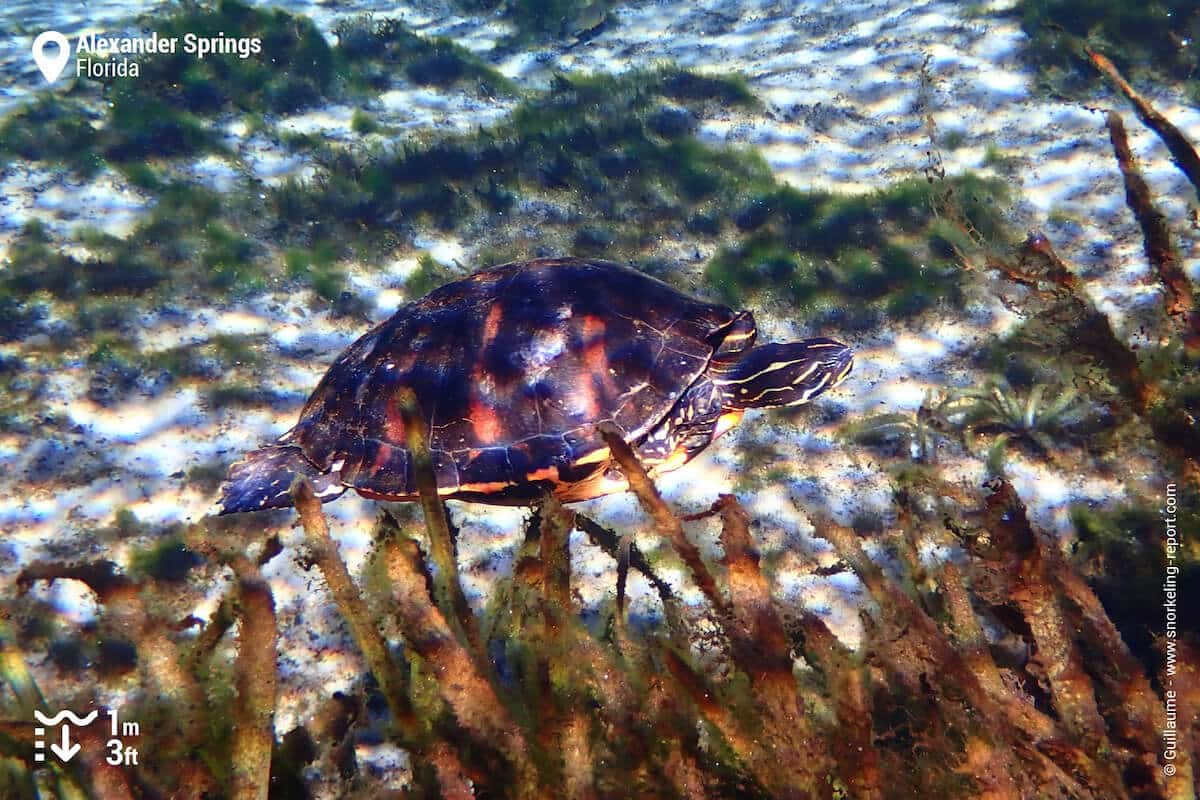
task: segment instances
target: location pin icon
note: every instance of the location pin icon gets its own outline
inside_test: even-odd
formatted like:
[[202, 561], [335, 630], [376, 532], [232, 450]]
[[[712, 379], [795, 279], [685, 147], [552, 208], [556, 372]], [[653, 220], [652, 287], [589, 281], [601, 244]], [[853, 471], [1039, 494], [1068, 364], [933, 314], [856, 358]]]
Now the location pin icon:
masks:
[[[52, 83], [60, 76], [70, 57], [70, 45], [68, 39], [62, 34], [56, 31], [51, 30], [43, 32], [36, 37], [32, 46], [32, 54], [36, 64], [46, 79], [48, 83]], [[47, 54], [46, 47], [49, 43], [56, 46], [56, 53], [52, 56]]]

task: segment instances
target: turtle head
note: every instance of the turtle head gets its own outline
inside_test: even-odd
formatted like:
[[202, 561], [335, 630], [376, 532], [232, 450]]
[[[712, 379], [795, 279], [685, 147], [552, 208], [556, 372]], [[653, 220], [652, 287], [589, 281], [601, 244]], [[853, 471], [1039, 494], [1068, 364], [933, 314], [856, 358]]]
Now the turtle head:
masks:
[[844, 344], [828, 338], [812, 338], [800, 342], [781, 344], [769, 344], [751, 348], [735, 361], [723, 366], [719, 373], [713, 376], [713, 382], [723, 390], [726, 406], [732, 408], [752, 408], [802, 405], [843, 382], [853, 368], [853, 351]]

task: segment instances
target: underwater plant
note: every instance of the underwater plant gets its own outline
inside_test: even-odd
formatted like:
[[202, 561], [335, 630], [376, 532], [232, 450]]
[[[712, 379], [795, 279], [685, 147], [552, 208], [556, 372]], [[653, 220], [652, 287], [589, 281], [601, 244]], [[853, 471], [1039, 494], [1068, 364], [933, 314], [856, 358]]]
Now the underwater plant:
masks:
[[[366, 581], [356, 581], [342, 560], [311, 487], [299, 480], [292, 491], [306, 536], [306, 558], [328, 587], [370, 672], [357, 698], [336, 695], [290, 733], [276, 733], [275, 602], [260, 570], [283, 549], [275, 537], [246, 548], [251, 526], [202, 524], [184, 528], [146, 552], [127, 576], [109, 562], [37, 563], [22, 571], [19, 587], [70, 578], [87, 584], [99, 597], [101, 630], [126, 641], [141, 687], [127, 712], [144, 721], [148, 760], [135, 768], [86, 758], [68, 770], [52, 766], [55, 797], [265, 796], [272, 785], [306, 797], [315, 778], [339, 793], [371, 785], [348, 745], [356, 735], [384, 737], [404, 748], [411, 760], [408, 788], [419, 796], [835, 798], [1026, 796], [1166, 798], [1170, 785], [1158, 762], [1164, 703], [1091, 590], [1048, 537], [1033, 527], [1016, 492], [1004, 481], [991, 482], [982, 495], [929, 474], [897, 495], [901, 520], [915, 529], [900, 545], [915, 546], [918, 533], [965, 547], [966, 558], [921, 568], [911, 552], [895, 577], [868, 558], [858, 534], [812, 512], [809, 519], [872, 598], [860, 647], [850, 650], [811, 611], [780, 608], [771, 576], [762, 570], [747, 511], [728, 494], [706, 511], [681, 517], [670, 509], [616, 429], [603, 434], [645, 513], [704, 601], [690, 606], [620, 537], [546, 497], [531, 520], [513, 570], [479, 614], [463, 598], [455, 553], [457, 532], [448, 522], [421, 425], [406, 425], [421, 492], [424, 535], [385, 510], [375, 531]], [[27, 715], [64, 698], [43, 695], [25, 664], [25, 650], [40, 636], [18, 604], [0, 620], [0, 675], [12, 694], [0, 700], [0, 786], [22, 798], [38, 786]], [[606, 604], [599, 624], [584, 624], [575, 605], [569, 533], [578, 527], [618, 563], [617, 602]], [[231, 571], [225, 598], [197, 634], [166, 623], [167, 599], [199, 571]], [[648, 574], [661, 602], [662, 620], [655, 628], [634, 626], [620, 597], [629, 565]], [[684, 528], [716, 518], [720, 527], [721, 565], [708, 564]], [[1178, 713], [1193, 721], [1200, 707], [1200, 684], [1192, 673], [1180, 673]], [[993, 645], [999, 629], [1040, 656], [1023, 660], [1002, 659]], [[1199, 755], [1193, 742], [1173, 762], [1189, 770]], [[400, 407], [415, 424], [416, 405], [410, 396]], [[382, 699], [372, 715], [362, 710], [372, 693]], [[84, 731], [84, 747], [99, 748], [99, 737]], [[235, 651], [220, 646], [237, 629]], [[1185, 638], [1183, 657], [1198, 654]]]
[[1130, 72], [1140, 79], [1189, 82], [1192, 96], [1196, 96], [1200, 67], [1200, 12], [1191, 0], [1161, 0], [1142, 4], [1113, 0], [1021, 0], [1017, 7], [1028, 42], [1023, 55], [1039, 69], [1042, 83], [1052, 90], [1078, 96], [1096, 85], [1096, 76], [1077, 59], [1075, 38], [1084, 40], [1114, 60], [1123, 71]]
[[950, 393], [946, 407], [947, 418], [962, 430], [969, 446], [973, 446], [979, 433], [997, 433], [996, 444], [1001, 446], [1014, 438], [1026, 441], [1044, 455], [1055, 449], [1053, 434], [1065, 432], [1080, 422], [1086, 412], [1086, 405], [1073, 387], [1056, 387], [1038, 383], [1022, 396], [1002, 377], [994, 377], [985, 382], [983, 386], [955, 390]]
[[515, 42], [574, 36], [577, 41], [582, 41], [609, 24], [611, 19], [610, 10], [619, 4], [617, 0], [588, 0], [582, 3], [571, 0], [455, 0], [464, 11], [498, 13], [516, 28]]
[[953, 393], [929, 389], [919, 408], [914, 413], [889, 413], [873, 415], [847, 423], [839, 431], [840, 436], [848, 442], [866, 445], [879, 445], [887, 443], [899, 446], [900, 451], [916, 463], [936, 464], [938, 460], [938, 450], [949, 436], [952, 426], [947, 413], [957, 398]]
[[445, 88], [456, 86], [475, 88], [490, 96], [517, 94], [516, 85], [469, 50], [444, 37], [429, 38], [418, 35], [397, 18], [362, 15], [343, 20], [333, 30], [339, 42], [333, 53], [346, 80], [352, 84], [373, 85], [386, 85], [389, 72], [397, 67], [415, 84]]

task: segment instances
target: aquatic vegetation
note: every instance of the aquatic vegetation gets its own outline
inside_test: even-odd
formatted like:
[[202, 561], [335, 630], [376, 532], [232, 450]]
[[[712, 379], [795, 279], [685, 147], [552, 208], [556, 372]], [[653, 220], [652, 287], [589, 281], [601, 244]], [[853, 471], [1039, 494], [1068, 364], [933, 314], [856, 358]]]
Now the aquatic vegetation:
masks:
[[219, 487], [228, 471], [229, 463], [224, 459], [215, 459], [202, 462], [188, 469], [184, 477], [184, 484], [191, 487], [207, 495], [215, 495]]
[[519, 195], [574, 197], [586, 192], [595, 207], [597, 226], [609, 222], [613, 250], [635, 250], [652, 238], [654, 228], [670, 225], [683, 204], [720, 201], [750, 182], [771, 180], [767, 166], [750, 153], [706, 147], [689, 136], [666, 140], [653, 133], [647, 119], [662, 109], [664, 99], [688, 103], [699, 109], [713, 102], [754, 103], [738, 81], [711, 76], [696, 80], [677, 68], [666, 67], [621, 75], [559, 76], [549, 91], [525, 100], [501, 123], [473, 134], [442, 136], [423, 143], [410, 142], [366, 156], [352, 155], [335, 170], [322, 171], [312, 182], [286, 184], [270, 196], [283, 224], [307, 237], [313, 234], [309, 224], [316, 220], [319, 235], [342, 240], [353, 237], [371, 250], [370, 231], [387, 230], [389, 221], [427, 222], [446, 230], [481, 227], [483, 218], [510, 210]]
[[351, 129], [356, 133], [364, 135], [381, 131], [381, 127], [377, 120], [365, 111], [359, 109], [354, 112], [351, 122]]
[[[195, 114], [208, 114], [232, 108], [273, 113], [291, 112], [314, 104], [331, 95], [337, 75], [337, 58], [321, 33], [307, 17], [293, 15], [281, 10], [264, 10], [232, 0], [220, 0], [212, 6], [185, 5], [178, 14], [154, 18], [154, 27], [161, 36], [182, 38], [188, 34], [204, 37], [260, 38], [263, 57], [242, 57], [240, 53], [211, 53], [201, 60], [177, 47], [176, 52], [145, 59], [140, 77], [118, 79], [113, 87], [120, 95], [151, 97], [159, 108]], [[113, 120], [121, 120], [114, 109]]]
[[1007, 152], [994, 143], [990, 143], [986, 146], [982, 166], [990, 167], [1001, 173], [1010, 174], [1015, 173], [1019, 167], [1020, 163], [1019, 157]]
[[[1142, 498], [1136, 502], [1118, 504], [1111, 508], [1096, 507], [1091, 504], [1077, 503], [1071, 507], [1071, 520], [1077, 538], [1069, 559], [1094, 588], [1134, 653], [1155, 671], [1163, 666], [1163, 652], [1154, 642], [1161, 632], [1158, 616], [1161, 612], [1163, 578], [1167, 561], [1164, 548], [1162, 503]], [[1178, 585], [1187, 586], [1200, 577], [1200, 545], [1194, 537], [1183, 535], [1173, 563], [1178, 569]], [[1193, 531], [1200, 522], [1200, 497], [1192, 486], [1179, 486], [1176, 519], [1178, 531]], [[1200, 635], [1200, 623], [1182, 614], [1179, 623], [1192, 636]]]
[[0, 151], [26, 158], [61, 162], [86, 175], [94, 173], [107, 161], [118, 164], [159, 156], [166, 157], [222, 150], [221, 137], [203, 117], [235, 108], [279, 113], [305, 107], [327, 96], [333, 85], [335, 64], [334, 54], [311, 21], [279, 11], [262, 11], [232, 0], [222, 0], [214, 6], [185, 5], [179, 13], [154, 19], [154, 29], [164, 38], [185, 36], [259, 38], [269, 59], [240, 57], [238, 53], [214, 53], [201, 60], [177, 46], [176, 51], [139, 59], [140, 76], [113, 79], [106, 89], [108, 106], [103, 125], [95, 125], [79, 104], [46, 96], [8, 117], [0, 131]]
[[188, 548], [182, 536], [170, 531], [161, 532], [156, 541], [145, 549], [136, 551], [130, 555], [130, 570], [131, 574], [142, 579], [148, 579], [164, 583], [180, 583], [186, 580], [190, 571], [203, 563], [203, 557]]
[[943, 149], [951, 151], [958, 149], [966, 143], [967, 135], [966, 131], [958, 128], [954, 128], [944, 132], [939, 140], [939, 144]]
[[86, 176], [96, 172], [104, 165], [100, 153], [100, 133], [83, 105], [48, 94], [6, 116], [0, 128], [0, 153], [9, 157], [37, 161], [59, 161], [67, 164], [75, 171]]
[[[801, 307], [820, 308], [832, 299], [853, 300], [861, 315], [874, 306], [892, 316], [912, 316], [940, 301], [959, 302], [962, 289], [958, 254], [998, 246], [1006, 236], [1002, 213], [1007, 193], [1001, 183], [966, 174], [937, 184], [914, 178], [867, 196], [843, 197], [819, 193], [802, 193], [790, 187], [779, 187], [756, 197], [734, 218], [741, 229], [753, 231], [734, 246], [722, 249], [706, 266], [705, 280], [724, 299], [734, 304], [745, 302], [746, 295], [767, 291]], [[955, 214], [944, 213], [951, 206]]]
[[569, 0], [456, 0], [465, 11], [474, 12], [499, 13], [513, 24], [517, 31], [515, 38], [517, 42], [574, 36], [582, 40], [595, 30], [609, 24], [610, 16], [607, 12], [618, 4], [617, 0], [590, 0], [586, 2], [573, 2]]
[[[16, 245], [16, 268], [5, 275], [0, 289], [24, 315], [43, 293], [73, 305], [77, 323], [94, 329], [98, 298], [121, 294], [152, 301], [163, 290], [233, 297], [260, 290], [279, 277], [309, 287], [326, 302], [342, 305], [345, 295], [344, 259], [376, 264], [421, 225], [470, 234], [482, 249], [495, 248], [520, 256], [577, 250], [629, 261], [649, 260], [658, 241], [682, 234], [681, 226], [724, 244], [740, 232], [742, 241], [724, 246], [705, 272], [710, 290], [730, 302], [760, 292], [784, 302], [821, 310], [848, 295], [869, 298], [859, 308], [859, 324], [872, 325], [884, 314], [909, 315], [959, 294], [953, 253], [1003, 236], [999, 187], [969, 176], [933, 186], [912, 180], [865, 199], [808, 194], [777, 185], [766, 163], [751, 149], [708, 147], [688, 132], [707, 109], [758, 105], [738, 76], [704, 75], [664, 66], [620, 75], [558, 76], [549, 91], [525, 99], [506, 120], [484, 130], [351, 151], [307, 135], [289, 143], [320, 166], [312, 181], [289, 181], [265, 194], [255, 186], [223, 196], [144, 164], [129, 164], [127, 174], [157, 200], [150, 214], [125, 241], [96, 235], [86, 243], [93, 258], [66, 257], [43, 232], [27, 232]], [[365, 18], [346, 22], [333, 61], [358, 63], [379, 39], [409, 53], [420, 49], [403, 25]], [[536, 243], [513, 240], [514, 206], [531, 200], [564, 210], [548, 218]], [[196, 144], [190, 124], [153, 135], [159, 144], [137, 143], [142, 125], [133, 114], [121, 139], [135, 151], [155, 147], [181, 153]], [[232, 14], [247, 31], [283, 24], [277, 12], [249, 11], [231, 2], [210, 13]], [[924, 229], [934, 243], [958, 230], [958, 241], [927, 258], [918, 239]], [[144, 91], [138, 104], [181, 102], [169, 92]], [[582, 195], [588, 197], [590, 219], [584, 224], [571, 209]], [[255, 105], [253, 96], [231, 90], [223, 104]], [[957, 218], [935, 213], [949, 195], [962, 212]], [[299, 49], [308, 34], [303, 26], [288, 34]], [[358, 130], [374, 129], [365, 111], [355, 117]], [[171, 114], [154, 114], [155, 124], [173, 125]], [[95, 152], [114, 153], [112, 142], [98, 141]], [[163, 81], [179, 78], [167, 69]]]
[[252, 383], [245, 380], [231, 380], [207, 386], [202, 393], [203, 402], [211, 411], [236, 407], [272, 405], [280, 399], [274, 392], [261, 386], [256, 382]]
[[1063, 40], [1062, 31], [1085, 40], [1111, 58], [1127, 73], [1154, 79], [1188, 81], [1195, 87], [1200, 75], [1200, 12], [1192, 0], [1158, 0], [1148, 3], [1130, 3], [1123, 0], [1022, 0], [1018, 5], [1023, 28], [1030, 41], [1024, 55], [1039, 67], [1045, 83], [1056, 90], [1076, 93], [1096, 85], [1098, 76], [1079, 61], [1072, 42]]
[[295, 279], [306, 279], [318, 297], [331, 302], [337, 299], [343, 290], [346, 278], [344, 271], [338, 267], [335, 255], [338, 249], [330, 241], [319, 241], [309, 248], [304, 249], [294, 248], [285, 253], [284, 262], [287, 275]]
[[0, 278], [0, 291], [25, 301], [43, 292], [59, 300], [72, 301], [82, 307], [99, 297], [118, 295], [136, 297], [149, 296], [169, 282], [171, 292], [200, 289], [220, 294], [244, 292], [261, 285], [262, 267], [257, 262], [258, 245], [244, 234], [225, 226], [217, 219], [225, 214], [235, 218], [238, 210], [211, 190], [194, 184], [173, 182], [164, 187], [155, 206], [126, 239], [85, 231], [81, 236], [92, 256], [82, 259], [67, 255], [54, 245], [43, 224], [31, 220], [13, 245], [10, 256], [10, 267]]
[[221, 132], [212, 122], [219, 115], [240, 111], [253, 119], [252, 129], [266, 125], [263, 115], [289, 114], [333, 99], [374, 94], [389, 84], [392, 72], [399, 66], [410, 81], [421, 85], [473, 87], [486, 95], [515, 94], [515, 85], [475, 55], [447, 39], [420, 37], [398, 20], [364, 17], [346, 20], [337, 27], [338, 46], [331, 46], [310, 19], [277, 9], [264, 10], [233, 0], [221, 0], [212, 4], [183, 4], [175, 14], [155, 17], [153, 27], [161, 37], [183, 39], [186, 35], [261, 40], [262, 57], [216, 52], [199, 59], [179, 46], [174, 53], [161, 53], [139, 58], [140, 76], [112, 79], [105, 88], [107, 110], [102, 119], [77, 100], [47, 94], [7, 116], [0, 128], [0, 155], [60, 163], [87, 177], [109, 164], [119, 167], [136, 185], [149, 189], [159, 188], [144, 160], [226, 151]]
[[[122, 334], [115, 334], [110, 326], [92, 330], [91, 349], [87, 354], [89, 398], [103, 406], [125, 401], [136, 395], [153, 397], [175, 385], [198, 385], [203, 387], [202, 395], [217, 407], [235, 404], [250, 405], [280, 403], [284, 399], [269, 390], [247, 386], [243, 381], [256, 375], [254, 368], [262, 364], [261, 341], [258, 337], [217, 335], [210, 339], [164, 349], [140, 348]], [[236, 374], [241, 377], [229, 384], [211, 382]]]
[[[886, 573], [866, 556], [858, 534], [810, 512], [815, 529], [872, 598], [859, 648], [851, 651], [810, 610], [780, 607], [772, 575], [761, 566], [749, 515], [731, 495], [698, 514], [679, 516], [666, 505], [618, 433], [606, 438], [668, 555], [704, 599], [698, 607], [686, 605], [629, 541], [546, 498], [531, 518], [513, 570], [478, 615], [463, 600], [455, 547], [419, 423], [410, 443], [421, 479], [424, 532], [386, 511], [378, 522], [363, 580], [357, 582], [342, 560], [311, 488], [300, 482], [293, 490], [306, 538], [306, 560], [326, 584], [370, 673], [349, 696], [335, 696], [280, 739], [275, 736], [277, 691], [275, 600], [260, 570], [282, 551], [279, 540], [255, 541], [255, 527], [235, 520], [178, 528], [135, 554], [129, 571], [109, 561], [33, 564], [21, 572], [11, 614], [0, 620], [0, 678], [13, 690], [4, 710], [16, 720], [63, 699], [34, 683], [26, 655], [57, 641], [55, 663], [100, 683], [138, 679], [121, 712], [140, 721], [143, 760], [134, 771], [87, 761], [57, 777], [66, 794], [150, 784], [165, 792], [240, 783], [251, 794], [286, 785], [302, 793], [314, 778], [337, 791], [372, 788], [372, 775], [343, 749], [361, 737], [402, 746], [411, 760], [409, 787], [414, 793], [525, 797], [587, 793], [599, 797], [676, 795], [694, 790], [704, 796], [901, 796], [976, 797], [998, 787], [1019, 797], [1047, 789], [1064, 798], [1162, 796], [1167, 786], [1156, 761], [1165, 709], [1146, 670], [1075, 568], [1030, 520], [1012, 486], [997, 480], [981, 493], [928, 472], [897, 489], [896, 511], [907, 534], [892, 539], [901, 567]], [[617, 562], [617, 587], [598, 620], [586, 625], [576, 606], [569, 534], [578, 527]], [[37, 582], [79, 580], [96, 592], [100, 609], [97, 630], [111, 644], [104, 658], [66, 622], [24, 592]], [[195, 634], [169, 623], [180, 597], [231, 571], [223, 600]], [[24, 793], [35, 780], [27, 724], [0, 729], [6, 781]], [[629, 567], [642, 571], [656, 589], [663, 619], [653, 626], [635, 625], [622, 591]], [[914, 551], [922, 535], [963, 547], [963, 558], [924, 567]], [[720, 529], [721, 565], [707, 564], [684, 527], [714, 524]], [[1180, 672], [1177, 709], [1196, 714], [1194, 680]], [[1004, 659], [996, 637], [1056, 658]], [[148, 533], [127, 510], [112, 525], [128, 539]], [[1191, 744], [1176, 755], [1190, 765], [1199, 755]], [[1197, 652], [1185, 637], [1183, 658]]]
[[470, 51], [444, 37], [425, 38], [416, 34], [399, 19], [362, 16], [343, 20], [333, 31], [338, 39], [337, 56], [345, 62], [346, 79], [353, 83], [369, 85], [386, 81], [386, 74], [377, 74], [376, 69], [386, 73], [400, 66], [408, 79], [417, 84], [447, 88], [453, 86], [473, 87], [487, 95], [506, 95], [518, 93], [515, 84]]
[[119, 83], [110, 89], [109, 118], [105, 130], [104, 155], [108, 159], [117, 163], [159, 156], [169, 157], [224, 149], [217, 135], [192, 112], [171, 106], [165, 99], [165, 95], [148, 92], [138, 79], [121, 79]]
[[25, 360], [17, 356], [2, 355], [0, 359], [0, 433], [29, 433], [35, 425], [44, 421], [44, 404], [41, 399], [48, 383], [47, 378], [29, 369]]
[[888, 445], [916, 463], [937, 464], [939, 450], [950, 437], [953, 425], [948, 416], [956, 397], [953, 393], [930, 390], [915, 413], [889, 413], [873, 415], [847, 423], [838, 433], [846, 441], [861, 445], [875, 446]]
[[[1107, 114], [1106, 125], [1126, 190], [1126, 202], [1142, 230], [1145, 255], [1163, 289], [1164, 302], [1172, 343], [1144, 362], [1130, 350], [1110, 341], [1111, 329], [1102, 327], [1091, 343], [1092, 350], [1100, 350], [1114, 381], [1137, 413], [1147, 422], [1158, 442], [1180, 462], [1189, 481], [1200, 482], [1200, 426], [1186, 405], [1194, 370], [1189, 369], [1200, 357], [1200, 310], [1195, 309], [1195, 290], [1183, 267], [1183, 261], [1130, 148], [1121, 116], [1112, 110]], [[1109, 60], [1089, 50], [1092, 61], [1114, 81], [1134, 106], [1139, 118], [1161, 138], [1177, 164], [1200, 193], [1200, 155], [1191, 141], [1127, 84]], [[1044, 240], [1031, 239], [1027, 247], [1049, 262], [1059, 284], [1067, 286], [1087, 312], [1096, 313], [1078, 287], [1078, 281]], [[1171, 373], [1172, 365], [1175, 373], [1166, 382], [1156, 381], [1150, 370]]]
[[436, 287], [448, 282], [452, 277], [451, 271], [444, 265], [439, 263], [427, 253], [423, 253], [419, 256], [417, 268], [405, 279], [405, 288], [407, 297], [413, 300], [420, 298]]
[[[1088, 379], [1094, 389], [1120, 397], [1127, 411], [1141, 418], [1160, 447], [1178, 463], [1189, 480], [1196, 480], [1200, 472], [1200, 434], [1193, 416], [1170, 401], [1168, 389], [1145, 370], [1136, 352], [1115, 333], [1110, 320], [1095, 307], [1078, 277], [1058, 255], [1043, 234], [1032, 234], [1014, 260], [992, 256], [987, 265], [1012, 281], [1034, 290], [1027, 305], [1027, 320], [1021, 331], [1025, 346], [1045, 353], [1067, 365], [1092, 373]], [[1095, 366], [1103, 370], [1101, 379], [1095, 375]], [[1173, 349], [1177, 354], [1185, 351], [1181, 346]]]
[[[1170, 228], [1154, 202], [1151, 191], [1133, 155], [1121, 116], [1113, 110], [1107, 114], [1106, 124], [1126, 190], [1127, 204], [1136, 217], [1143, 234], [1144, 252], [1164, 291], [1165, 312], [1182, 323], [1185, 354], [1193, 361], [1200, 360], [1200, 312], [1195, 306], [1193, 286], [1184, 268], [1183, 258], [1175, 246]], [[1160, 135], [1180, 167], [1200, 193], [1200, 155], [1186, 137], [1134, 93], [1132, 97], [1141, 118]]]
[[[1073, 508], [1070, 553], [1032, 523], [1011, 485], [997, 480], [984, 491], [939, 477], [939, 452], [958, 428], [967, 440], [989, 436], [997, 475], [1005, 446], [1094, 457], [1101, 477], [1136, 484], [1122, 461], [1160, 466], [1181, 476], [1180, 528], [1200, 526], [1188, 462], [1196, 457], [1200, 385], [1173, 317], [1162, 326], [1169, 345], [1132, 351], [1043, 239], [1009, 254], [1003, 184], [971, 176], [905, 181], [874, 193], [846, 197], [782, 187], [753, 149], [710, 147], [694, 135], [713, 106], [754, 102], [743, 81], [667, 68], [622, 76], [562, 77], [487, 130], [393, 141], [363, 98], [402, 71], [411, 82], [499, 92], [457, 51], [392, 27], [383, 60], [364, 54], [388, 26], [358, 19], [330, 48], [333, 78], [234, 92], [242, 76], [178, 77], [214, 104], [195, 114], [169, 94], [128, 108], [124, 128], [74, 114], [74, 98], [19, 112], [0, 144], [18, 157], [61, 161], [84, 173], [111, 160], [157, 204], [127, 241], [79, 230], [60, 241], [38, 224], [18, 234], [0, 278], [0, 340], [38, 338], [0, 353], [0, 431], [46, 439], [42, 478], [70, 481], [68, 421], [39, 400], [59, 360], [93, 378], [89, 393], [105, 402], [177, 381], [195, 388], [208, 409], [299, 403], [259, 387], [265, 342], [232, 335], [158, 351], [134, 346], [137, 316], [147, 309], [178, 313], [178, 292], [203, 303], [269, 290], [326, 308], [345, 308], [348, 271], [407, 257], [432, 228], [453, 232], [480, 265], [575, 249], [627, 260], [677, 283], [701, 272], [677, 267], [679, 241], [719, 253], [702, 274], [710, 294], [815, 322], [862, 327], [963, 303], [989, 268], [1022, 286], [1003, 299], [1029, 322], [973, 364], [1005, 376], [979, 389], [930, 394], [916, 413], [869, 416], [841, 428], [849, 450], [899, 455], [888, 468], [895, 505], [853, 513], [853, 532], [828, 521], [817, 497], [801, 510], [837, 557], [803, 578], [829, 575], [868, 594], [861, 645], [848, 650], [810, 610], [790, 601], [755, 539], [779, 520], [751, 521], [737, 499], [685, 517], [668, 508], [626, 458], [656, 541], [643, 554], [620, 533], [547, 502], [530, 519], [513, 567], [479, 611], [465, 605], [455, 550], [459, 538], [433, 493], [426, 491], [424, 530], [411, 507], [381, 515], [363, 574], [351, 574], [305, 488], [297, 487], [307, 542], [295, 554], [261, 533], [262, 519], [155, 528], [122, 509], [86, 553], [51, 549], [4, 596], [0, 648], [0, 795], [106, 795], [244, 794], [379, 793], [364, 751], [402, 747], [411, 794], [480, 796], [1165, 797], [1173, 790], [1161, 775], [1162, 653], [1155, 648], [1163, 569], [1161, 500], [1134, 496], [1129, 506]], [[265, 113], [335, 97], [354, 99], [353, 129], [370, 140], [347, 147], [312, 134], [280, 137], [317, 168], [317, 178], [269, 190], [243, 184], [225, 196], [175, 179], [171, 162], [138, 163], [137, 148], [173, 157], [218, 146], [203, 137], [215, 115], [236, 115], [271, 135]], [[324, 581], [367, 668], [346, 694], [311, 699], [298, 726], [276, 738], [277, 697], [297, 664], [276, 660], [276, 600], [260, 571], [282, 552], [310, 566], [314, 588]], [[42, 698], [24, 663], [71, 679], [42, 686], [48, 707], [126, 694], [152, 756], [134, 772], [89, 762], [57, 773], [35, 764], [26, 719]], [[746, 450], [736, 488], [748, 508], [767, 485], [774, 505], [797, 471], [777, 439]], [[580, 609], [577, 552], [590, 541], [613, 557], [616, 589], [599, 607]], [[78, 626], [28, 588], [61, 579], [89, 585], [99, 601], [97, 619]], [[174, 477], [188, 492], [213, 492], [228, 466], [219, 455]], [[403, 289], [413, 299], [458, 273], [424, 254]], [[652, 586], [650, 619], [628, 613], [624, 589], [631, 566]], [[1188, 279], [1156, 268], [1169, 308], [1189, 305]], [[1191, 672], [1180, 675], [1180, 720], [1194, 720], [1200, 688]], [[1104, 437], [1082, 436], [1101, 404], [1116, 420]], [[1195, 540], [1186, 540], [1179, 583], [1197, 583]], [[719, 539], [719, 561], [706, 560], [692, 538], [707, 528]], [[1195, 620], [1182, 620], [1181, 659], [1196, 661]], [[206, 621], [191, 616], [214, 591], [226, 592]], [[271, 14], [232, 4], [221, 8], [273, 25]], [[1199, 755], [1189, 740], [1178, 763], [1185, 773]], [[71, 152], [43, 141], [61, 128]]]
[[970, 446], [979, 433], [998, 433], [994, 447], [1003, 448], [1011, 438], [1024, 440], [1044, 454], [1055, 450], [1054, 435], [1068, 430], [1081, 422], [1086, 412], [1086, 406], [1074, 388], [1036, 384], [1023, 397], [1002, 378], [993, 378], [980, 387], [954, 390], [948, 412], [951, 419], [963, 432]]
[[[47, 95], [6, 117], [0, 129], [0, 152], [11, 157], [61, 163], [84, 177], [93, 175], [110, 162], [137, 177], [147, 179], [146, 166], [136, 166], [138, 160], [156, 156], [167, 157], [209, 151], [222, 152], [220, 138], [195, 114], [169, 105], [161, 94], [149, 92], [135, 80], [131, 83], [120, 83], [110, 89], [106, 119], [99, 120], [81, 104]], [[148, 179], [138, 185], [153, 186]]]

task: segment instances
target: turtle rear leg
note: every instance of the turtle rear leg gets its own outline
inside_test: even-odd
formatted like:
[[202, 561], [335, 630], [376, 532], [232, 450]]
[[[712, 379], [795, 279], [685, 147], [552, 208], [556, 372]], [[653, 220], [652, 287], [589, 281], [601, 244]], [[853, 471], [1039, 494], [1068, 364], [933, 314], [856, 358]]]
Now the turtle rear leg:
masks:
[[244, 459], [233, 464], [222, 487], [220, 515], [259, 510], [289, 507], [293, 506], [290, 489], [296, 477], [303, 476], [311, 484], [316, 495], [323, 503], [335, 499], [345, 491], [338, 471], [321, 471], [306, 459], [297, 446], [274, 444], [246, 454]]

